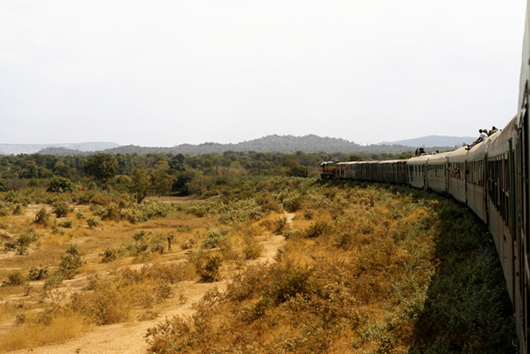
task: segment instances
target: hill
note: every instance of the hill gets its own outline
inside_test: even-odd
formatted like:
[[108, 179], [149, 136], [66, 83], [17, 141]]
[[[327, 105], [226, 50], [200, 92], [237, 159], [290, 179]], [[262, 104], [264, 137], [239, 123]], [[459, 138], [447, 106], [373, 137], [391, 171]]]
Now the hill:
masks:
[[472, 142], [475, 138], [467, 137], [451, 137], [431, 136], [394, 142], [386, 142], [364, 146], [341, 138], [320, 137], [314, 134], [305, 136], [281, 135], [271, 135], [248, 141], [225, 144], [210, 142], [196, 145], [190, 144], [183, 144], [170, 147], [145, 147], [134, 145], [120, 145], [113, 143], [108, 143], [50, 144], [0, 144], [0, 154], [25, 154], [38, 153], [58, 156], [73, 155], [84, 155], [98, 151], [114, 154], [136, 153], [142, 155], [156, 153], [162, 153], [181, 154], [193, 156], [211, 153], [222, 154], [229, 151], [241, 152], [293, 153], [300, 151], [307, 153], [386, 153], [399, 154], [413, 151], [415, 147], [423, 146], [437, 149], [441, 151], [453, 150], [455, 146], [461, 146], [462, 142]]
[[66, 149], [75, 152], [85, 152], [98, 151], [118, 147], [119, 144], [108, 142], [86, 142], [84, 143], [74, 143], [52, 144], [0, 144], [0, 154], [7, 155], [27, 154], [40, 153], [42, 150], [47, 149], [51, 152], [45, 152], [51, 155], [54, 148], [59, 148], [63, 151]]
[[474, 141], [478, 137], [462, 137], [442, 136], [432, 135], [418, 138], [402, 140], [393, 142], [381, 142], [376, 145], [398, 145], [410, 147], [429, 147], [452, 146], [450, 147], [458, 146], [458, 147], [462, 146], [462, 143], [470, 143]]

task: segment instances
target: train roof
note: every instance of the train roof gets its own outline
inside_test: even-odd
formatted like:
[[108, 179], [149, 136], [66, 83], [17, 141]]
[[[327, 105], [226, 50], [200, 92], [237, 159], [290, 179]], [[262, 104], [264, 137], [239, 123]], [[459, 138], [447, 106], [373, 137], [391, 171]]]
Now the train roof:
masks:
[[516, 127], [517, 120], [517, 116], [513, 117], [503, 130], [498, 132], [491, 136], [491, 143], [488, 149], [488, 153], [493, 155], [497, 155], [500, 153], [507, 152], [506, 146], [502, 146], [506, 143], [511, 139], [517, 136], [517, 125]]
[[407, 163], [410, 165], [422, 165], [426, 163], [433, 155], [421, 155], [421, 156], [410, 158]]
[[452, 163], [457, 163], [464, 162], [466, 161], [469, 150], [468, 151], [466, 147], [462, 147], [458, 149], [452, 152], [452, 153], [449, 157], [449, 162]]
[[438, 163], [447, 161], [449, 157], [453, 152], [454, 151], [448, 151], [450, 152], [445, 152], [436, 154], [434, 155], [430, 155], [430, 157], [428, 161], [426, 162], [429, 164], [434, 163]]

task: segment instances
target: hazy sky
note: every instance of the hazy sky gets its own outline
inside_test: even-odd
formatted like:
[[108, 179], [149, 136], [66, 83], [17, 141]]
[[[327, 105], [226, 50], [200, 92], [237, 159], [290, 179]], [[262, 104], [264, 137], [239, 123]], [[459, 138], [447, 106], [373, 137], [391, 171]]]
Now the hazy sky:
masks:
[[311, 134], [345, 139], [364, 144], [413, 138], [428, 135], [478, 136], [478, 128], [502, 127], [516, 114], [525, 7], [525, 0], [319, 0], [277, 0], [98, 1], [1, 0], [0, 8], [0, 143], [56, 143], [102, 141], [145, 146], [171, 146], [187, 143], [197, 144], [205, 142], [236, 143], [272, 134], [301, 136]]

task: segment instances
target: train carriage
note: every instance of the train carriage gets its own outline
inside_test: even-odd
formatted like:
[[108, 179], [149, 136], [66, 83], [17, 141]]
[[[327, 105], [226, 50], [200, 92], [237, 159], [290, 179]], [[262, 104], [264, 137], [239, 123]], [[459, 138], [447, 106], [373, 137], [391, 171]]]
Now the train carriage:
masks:
[[426, 189], [428, 186], [426, 182], [426, 166], [427, 162], [431, 156], [429, 155], [423, 155], [418, 157], [412, 158], [408, 161], [408, 181], [410, 185], [417, 188]]
[[436, 192], [443, 193], [447, 193], [448, 187], [448, 159], [452, 152], [446, 152], [430, 156], [426, 164], [427, 166], [427, 184], [429, 188]]
[[396, 183], [403, 184], [404, 184], [408, 183], [407, 166], [407, 164], [408, 160], [398, 160], [396, 164], [397, 173], [396, 178]]
[[485, 186], [486, 174], [486, 158], [489, 145], [490, 147], [491, 139], [487, 138], [469, 150], [466, 160], [467, 161], [466, 178], [466, 191], [467, 204], [483, 222], [487, 222], [486, 201], [486, 190]]
[[463, 203], [467, 202], [466, 184], [467, 174], [466, 175], [467, 168], [466, 157], [467, 159], [468, 150], [464, 147], [463, 147], [453, 152], [449, 157], [448, 174], [448, 192], [457, 200]]
[[521, 240], [516, 239], [516, 199], [515, 173], [515, 146], [517, 142], [517, 136], [516, 117], [514, 117], [502, 131], [492, 136], [488, 152], [486, 168], [487, 180], [487, 198], [488, 218], [487, 222], [498, 252], [507, 284], [508, 291], [517, 314], [516, 322], [524, 322], [522, 304], [523, 298], [520, 274], [522, 258], [520, 254]]

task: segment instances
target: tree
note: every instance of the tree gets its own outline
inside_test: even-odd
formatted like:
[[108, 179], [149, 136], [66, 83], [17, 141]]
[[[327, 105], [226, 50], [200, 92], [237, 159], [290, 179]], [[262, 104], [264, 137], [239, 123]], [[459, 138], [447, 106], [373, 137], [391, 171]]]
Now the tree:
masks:
[[54, 175], [66, 178], [70, 178], [71, 176], [71, 168], [67, 165], [66, 165], [62, 162], [58, 162], [52, 170]]
[[140, 203], [143, 199], [149, 195], [150, 183], [149, 175], [148, 175], [146, 167], [143, 165], [139, 165], [134, 168], [131, 174], [131, 184], [129, 185], [129, 189], [130, 193], [134, 195], [136, 199], [137, 203]]
[[150, 193], [159, 196], [165, 195], [169, 193], [172, 187], [174, 181], [174, 177], [169, 175], [162, 169], [157, 169], [152, 171], [150, 175]]
[[92, 175], [97, 179], [102, 181], [106, 183], [112, 178], [116, 175], [118, 168], [118, 163], [114, 155], [103, 153], [98, 153], [98, 154], [88, 157], [84, 165], [84, 168], [86, 172]]
[[157, 169], [150, 172], [149, 174], [147, 168], [143, 165], [138, 165], [132, 172], [131, 177], [131, 181], [129, 188], [130, 193], [135, 196], [137, 203], [139, 203], [149, 195], [158, 195], [156, 196], [166, 195], [170, 191], [175, 178], [167, 174], [164, 169]]

